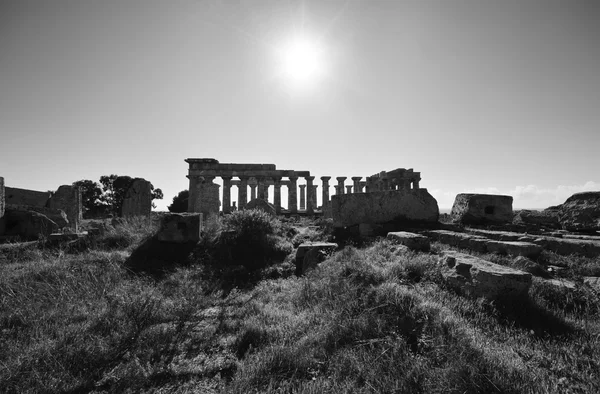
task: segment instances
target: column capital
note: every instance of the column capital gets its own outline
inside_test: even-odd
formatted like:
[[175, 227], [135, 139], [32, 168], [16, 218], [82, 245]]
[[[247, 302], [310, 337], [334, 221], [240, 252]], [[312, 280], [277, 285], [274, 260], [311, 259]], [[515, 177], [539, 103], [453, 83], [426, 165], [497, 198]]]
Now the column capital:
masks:
[[231, 176], [222, 176], [220, 177], [224, 180], [222, 181], [231, 181], [233, 177]]
[[324, 182], [328, 182], [331, 178], [331, 176], [323, 176], [319, 178]]
[[336, 179], [338, 182], [342, 182], [346, 180], [348, 178], [346, 177], [336, 177]]
[[290, 176], [288, 177], [290, 181], [295, 181], [293, 182], [297, 181], [298, 177], [299, 176]]
[[315, 176], [307, 176], [304, 178], [308, 181], [313, 181], [315, 178]]
[[305, 184], [302, 184], [298, 185], [299, 188], [303, 190], [304, 188], [305, 190], [306, 186]]
[[363, 177], [359, 176], [354, 176], [356, 177], [352, 177], [350, 178], [354, 181], [361, 181]]

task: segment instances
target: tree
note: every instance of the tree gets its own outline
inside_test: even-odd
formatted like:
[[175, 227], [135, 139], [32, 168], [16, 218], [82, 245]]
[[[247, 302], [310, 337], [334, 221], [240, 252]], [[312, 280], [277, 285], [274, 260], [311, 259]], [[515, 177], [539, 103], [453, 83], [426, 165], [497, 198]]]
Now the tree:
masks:
[[[124, 199], [127, 192], [135, 180], [140, 178], [133, 178], [129, 176], [121, 176], [114, 174], [109, 175], [100, 176], [100, 183], [102, 186], [103, 191], [99, 201], [104, 205], [109, 208], [105, 212], [120, 215]], [[159, 188], [155, 188], [150, 182], [150, 186], [152, 193], [152, 199], [163, 199], [163, 191]], [[153, 202], [152, 207], [156, 208]]]
[[[156, 200], [157, 199], [163, 199], [164, 196], [162, 190], [159, 188], [154, 189], [154, 187], [151, 183], [152, 197], [152, 201]], [[156, 208], [156, 206], [153, 201], [152, 203], [152, 208]]]
[[177, 196], [173, 197], [173, 201], [171, 205], [168, 206], [168, 210], [175, 213], [186, 212], [188, 208], [189, 190], [184, 190], [179, 192]]
[[93, 216], [101, 214], [105, 212], [107, 206], [104, 204], [102, 199], [103, 191], [100, 185], [96, 182], [89, 180], [80, 180], [72, 183], [72, 185], [80, 188], [82, 201], [82, 206], [86, 215]]

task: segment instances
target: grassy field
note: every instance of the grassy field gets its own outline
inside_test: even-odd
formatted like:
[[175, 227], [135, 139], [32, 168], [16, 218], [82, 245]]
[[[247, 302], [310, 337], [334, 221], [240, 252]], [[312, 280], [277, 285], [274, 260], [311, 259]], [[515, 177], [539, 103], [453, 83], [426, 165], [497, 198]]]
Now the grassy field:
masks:
[[[152, 221], [122, 221], [89, 244], [75, 250], [38, 245], [12, 249], [0, 265], [0, 393], [154, 392], [159, 393], [585, 393], [600, 392], [600, 326], [598, 294], [578, 283], [581, 275], [600, 269], [599, 259], [565, 258], [545, 252], [539, 262], [564, 267], [560, 274], [576, 283], [575, 289], [550, 285], [535, 276], [527, 301], [506, 304], [463, 298], [444, 285], [437, 267], [437, 253], [448, 247], [434, 243], [430, 254], [407, 252], [379, 238], [358, 248], [348, 244], [304, 277], [294, 277], [293, 248], [305, 240], [327, 240], [329, 228], [328, 222], [291, 221], [279, 222], [257, 215], [216, 221], [210, 225], [203, 241], [178, 265], [163, 272], [145, 271], [138, 261], [132, 263], [131, 253], [156, 231]], [[505, 256], [482, 256], [501, 264], [512, 265], [515, 261]]]

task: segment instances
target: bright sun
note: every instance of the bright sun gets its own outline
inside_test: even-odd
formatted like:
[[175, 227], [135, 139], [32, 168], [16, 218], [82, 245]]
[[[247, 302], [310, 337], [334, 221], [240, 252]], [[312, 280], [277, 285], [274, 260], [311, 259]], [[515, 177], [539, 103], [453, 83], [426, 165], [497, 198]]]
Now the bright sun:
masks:
[[288, 43], [282, 49], [282, 71], [288, 81], [295, 84], [304, 85], [315, 81], [320, 75], [322, 71], [322, 65], [321, 52], [318, 43], [313, 41], [305, 37], [297, 37]]

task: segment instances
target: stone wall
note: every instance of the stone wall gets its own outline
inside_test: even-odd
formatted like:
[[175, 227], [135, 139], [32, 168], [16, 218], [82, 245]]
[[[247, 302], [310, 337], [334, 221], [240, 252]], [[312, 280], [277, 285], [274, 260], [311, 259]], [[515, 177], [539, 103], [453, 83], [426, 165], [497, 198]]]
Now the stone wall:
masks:
[[493, 224], [510, 223], [513, 219], [513, 208], [512, 210], [513, 197], [505, 195], [471, 194], [457, 194], [451, 213], [453, 220], [465, 224]]
[[152, 204], [152, 187], [150, 182], [140, 178], [135, 178], [126, 193], [124, 198], [121, 210], [121, 216], [146, 216], [150, 215]]
[[79, 187], [68, 185], [61, 185], [49, 200], [47, 206], [52, 209], [58, 209], [63, 211], [66, 213], [70, 228], [75, 231], [78, 231], [79, 225], [82, 219], [82, 207], [81, 192]]
[[32, 206], [35, 207], [46, 207], [51, 194], [50, 192], [44, 192], [24, 189], [5, 187], [5, 204]]
[[331, 208], [334, 227], [338, 228], [362, 224], [372, 224], [394, 222], [407, 222], [436, 223], [439, 218], [439, 208], [436, 200], [428, 192], [426, 188], [416, 190], [394, 190], [368, 193], [342, 194], [332, 196]]

